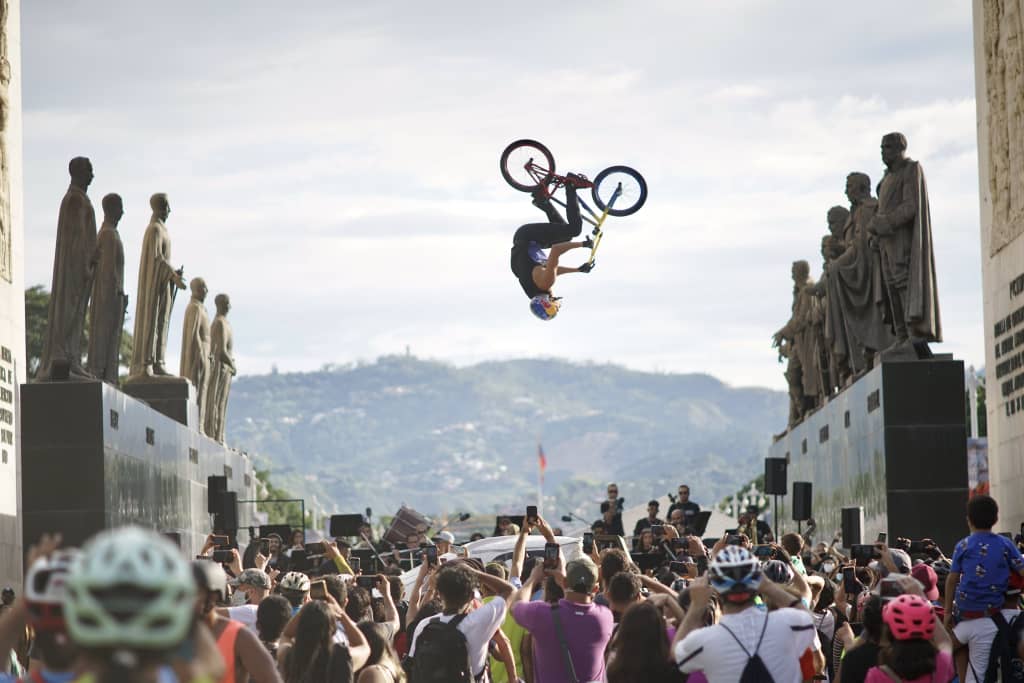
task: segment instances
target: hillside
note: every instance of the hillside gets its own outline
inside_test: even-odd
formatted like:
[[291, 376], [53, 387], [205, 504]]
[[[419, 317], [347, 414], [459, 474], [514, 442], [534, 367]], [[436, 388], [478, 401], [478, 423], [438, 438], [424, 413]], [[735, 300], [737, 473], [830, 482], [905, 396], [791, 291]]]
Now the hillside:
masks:
[[707, 375], [651, 374], [611, 365], [574, 364], [558, 360], [520, 360], [484, 363], [464, 368], [402, 356], [390, 356], [372, 363], [315, 372], [240, 377], [232, 386], [228, 430], [229, 442], [254, 454], [261, 465], [272, 468], [274, 481], [307, 498], [317, 497], [330, 510], [357, 512], [368, 506], [388, 515], [404, 503], [430, 514], [459, 511], [486, 513], [514, 510], [536, 499], [537, 443], [542, 442], [549, 462], [544, 485], [545, 509], [562, 514], [572, 508], [588, 518], [597, 517], [594, 502], [602, 498], [605, 483], [616, 480], [629, 505], [673, 490], [682, 480], [690, 484], [697, 502], [717, 501], [759, 472], [772, 433], [785, 424], [787, 405], [785, 394], [764, 389], [732, 388]]

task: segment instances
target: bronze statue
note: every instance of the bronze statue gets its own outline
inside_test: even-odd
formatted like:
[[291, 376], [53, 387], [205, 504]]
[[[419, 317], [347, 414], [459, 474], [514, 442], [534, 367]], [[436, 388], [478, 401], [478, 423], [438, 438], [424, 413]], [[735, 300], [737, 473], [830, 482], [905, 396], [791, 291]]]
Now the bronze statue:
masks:
[[793, 293], [792, 315], [789, 321], [773, 335], [773, 348], [779, 348], [779, 360], [788, 359], [785, 375], [789, 387], [790, 399], [789, 427], [799, 423], [812, 405], [808, 400], [809, 395], [812, 402], [817, 393], [812, 360], [814, 351], [813, 332], [808, 323], [813, 314], [813, 283], [809, 278], [809, 264], [801, 260], [793, 262], [791, 272], [794, 284]]
[[139, 270], [134, 333], [134, 344], [129, 377], [129, 381], [145, 380], [149, 378], [170, 376], [164, 364], [168, 328], [173, 304], [177, 290], [186, 288], [181, 269], [176, 271], [171, 263], [171, 245], [165, 222], [171, 212], [166, 194], [158, 193], [151, 196], [152, 218], [145, 232]]
[[846, 194], [851, 204], [849, 218], [842, 230], [844, 250], [828, 267], [832, 287], [829, 293], [830, 305], [841, 313], [829, 322], [835, 355], [845, 358], [851, 372], [844, 379], [849, 380], [871, 368], [875, 352], [889, 347], [895, 341], [887, 320], [888, 303], [882, 276], [879, 251], [868, 231], [868, 227], [877, 210], [878, 203], [870, 194], [870, 179], [865, 173], [853, 172], [846, 177]]
[[55, 374], [61, 378], [80, 379], [93, 379], [81, 365], [82, 337], [96, 262], [97, 231], [94, 210], [86, 192], [94, 176], [91, 162], [86, 157], [75, 157], [69, 162], [70, 185], [62, 201], [59, 212], [47, 330], [36, 380], [48, 380]]
[[102, 201], [104, 219], [97, 238], [97, 261], [89, 319], [89, 340], [87, 362], [88, 371], [99, 379], [117, 385], [119, 368], [119, 353], [128, 298], [124, 291], [124, 250], [117, 226], [123, 215], [123, 200], [118, 194], [107, 194]]
[[882, 158], [887, 168], [877, 189], [878, 209], [866, 228], [870, 234], [876, 236], [881, 255], [881, 269], [889, 299], [896, 345], [901, 345], [913, 337], [919, 340], [941, 342], [941, 331], [928, 196], [924, 174], [919, 163], [906, 157], [907, 139], [900, 133], [891, 133], [883, 136], [881, 146]]
[[210, 324], [204, 302], [209, 291], [203, 278], [195, 277], [190, 282], [192, 297], [185, 311], [181, 352], [180, 375], [192, 382], [196, 389], [196, 399], [198, 403], [198, 430], [205, 430], [206, 397], [209, 381], [211, 358], [210, 336], [211, 336]]
[[211, 326], [211, 353], [212, 359], [210, 375], [210, 382], [207, 394], [206, 425], [205, 433], [211, 438], [223, 443], [225, 439], [226, 409], [232, 377], [237, 374], [233, 353], [233, 336], [231, 327], [226, 317], [230, 309], [230, 298], [225, 294], [218, 294], [215, 298], [217, 313]]

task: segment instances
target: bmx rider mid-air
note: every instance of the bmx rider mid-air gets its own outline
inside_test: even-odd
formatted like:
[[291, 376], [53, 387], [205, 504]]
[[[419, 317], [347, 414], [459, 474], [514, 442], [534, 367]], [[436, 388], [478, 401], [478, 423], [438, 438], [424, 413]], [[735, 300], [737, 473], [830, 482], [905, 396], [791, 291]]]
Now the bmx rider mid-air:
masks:
[[[578, 248], [591, 248], [593, 244], [590, 238], [577, 242], [570, 241], [582, 233], [582, 221], [577, 190], [592, 187], [592, 183], [584, 176], [569, 173], [565, 179], [566, 203], [566, 219], [559, 214], [542, 188], [535, 190], [533, 203], [547, 214], [550, 222], [523, 225], [515, 232], [511, 252], [511, 269], [518, 279], [526, 295], [531, 298], [530, 307], [532, 313], [542, 320], [550, 320], [556, 316], [560, 307], [559, 298], [554, 296], [552, 289], [558, 275], [577, 272], [589, 273], [594, 264], [589, 261], [576, 268], [559, 266], [559, 258], [567, 251]], [[545, 255], [544, 249], [551, 250]]]

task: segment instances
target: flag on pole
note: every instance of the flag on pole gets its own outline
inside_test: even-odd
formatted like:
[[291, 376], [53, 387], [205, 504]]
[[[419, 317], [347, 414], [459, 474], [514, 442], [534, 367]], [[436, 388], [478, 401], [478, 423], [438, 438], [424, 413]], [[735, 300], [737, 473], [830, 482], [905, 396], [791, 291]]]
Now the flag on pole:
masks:
[[542, 445], [538, 442], [538, 463], [540, 475], [542, 480], [547, 466], [547, 461]]

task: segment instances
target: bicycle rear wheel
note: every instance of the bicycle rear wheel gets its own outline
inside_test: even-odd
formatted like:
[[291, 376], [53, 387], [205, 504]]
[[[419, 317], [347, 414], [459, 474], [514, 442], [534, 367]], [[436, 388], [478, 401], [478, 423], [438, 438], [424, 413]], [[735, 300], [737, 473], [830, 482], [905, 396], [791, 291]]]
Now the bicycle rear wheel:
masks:
[[544, 145], [534, 140], [522, 139], [514, 142], [507, 146], [500, 157], [500, 166], [501, 174], [508, 184], [517, 190], [525, 192], [531, 192], [541, 185], [545, 185], [554, 177], [555, 162], [552, 154]]
[[644, 204], [647, 198], [647, 184], [639, 172], [627, 166], [618, 165], [604, 169], [594, 178], [592, 192], [593, 200], [602, 211], [607, 208], [620, 185], [622, 189], [620, 194], [614, 198], [614, 203], [608, 213], [613, 216], [628, 216], [639, 210]]

